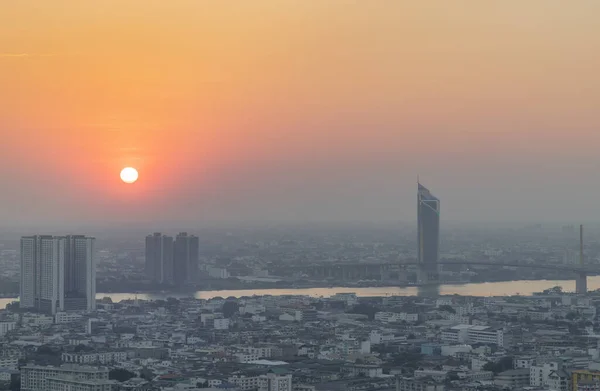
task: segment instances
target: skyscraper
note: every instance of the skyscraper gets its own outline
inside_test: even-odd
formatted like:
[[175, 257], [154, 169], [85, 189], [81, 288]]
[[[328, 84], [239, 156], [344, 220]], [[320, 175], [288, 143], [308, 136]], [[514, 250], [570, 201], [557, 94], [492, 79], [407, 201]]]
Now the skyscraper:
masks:
[[76, 310], [95, 310], [95, 276], [94, 239], [89, 237], [77, 236], [58, 237], [54, 236], [29, 236], [21, 238], [21, 269], [20, 304], [22, 308], [31, 309], [51, 314], [61, 311]]
[[94, 257], [94, 239], [80, 235], [71, 235], [65, 237], [65, 253], [64, 266], [65, 274], [64, 299], [65, 303], [64, 306], [65, 310], [95, 310], [96, 281], [96, 271]]
[[420, 282], [438, 281], [438, 270], [440, 218], [440, 200], [433, 195], [428, 189], [419, 183], [418, 186], [418, 261], [420, 265], [420, 274], [419, 278]]
[[182, 284], [188, 282], [195, 282], [197, 277], [198, 271], [199, 239], [193, 235], [189, 235], [185, 232], [177, 234], [174, 245], [173, 266], [173, 279], [176, 284]]
[[155, 233], [146, 237], [145, 254], [145, 263], [147, 275], [152, 281], [165, 284], [169, 284], [173, 283], [173, 238], [159, 233]]

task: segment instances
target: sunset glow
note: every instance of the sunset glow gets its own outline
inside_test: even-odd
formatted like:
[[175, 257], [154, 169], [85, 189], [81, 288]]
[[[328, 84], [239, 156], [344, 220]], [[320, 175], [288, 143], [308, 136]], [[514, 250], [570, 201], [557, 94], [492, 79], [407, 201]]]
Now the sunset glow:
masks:
[[[302, 1], [256, 0], [244, 2], [181, 0], [80, 1], [68, 0], [18, 0], [0, 4], [0, 129], [3, 147], [0, 162], [8, 168], [0, 179], [11, 187], [0, 195], [0, 201], [16, 206], [0, 210], [0, 220], [145, 219], [151, 209], [165, 219], [214, 220], [370, 220], [389, 219], [414, 220], [414, 179], [417, 173], [445, 200], [446, 218], [468, 220], [546, 218], [551, 212], [585, 219], [596, 206], [592, 198], [570, 199], [574, 187], [579, 195], [599, 193], [600, 182], [577, 180], [571, 173], [577, 169], [580, 178], [598, 177], [600, 134], [600, 77], [600, 26], [597, 22], [600, 2], [588, 0], [566, 3], [552, 0], [478, 2], [470, 1]], [[114, 174], [130, 164], [145, 173], [135, 187], [120, 186]], [[542, 194], [545, 201], [530, 205], [517, 200]]]

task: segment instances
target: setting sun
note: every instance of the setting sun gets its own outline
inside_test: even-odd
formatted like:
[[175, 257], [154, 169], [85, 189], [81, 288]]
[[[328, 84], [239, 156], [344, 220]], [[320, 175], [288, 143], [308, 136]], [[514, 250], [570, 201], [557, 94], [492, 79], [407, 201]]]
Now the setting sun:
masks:
[[137, 181], [138, 177], [138, 171], [134, 168], [130, 167], [126, 167], [121, 171], [120, 176], [122, 181], [126, 183], [131, 184]]

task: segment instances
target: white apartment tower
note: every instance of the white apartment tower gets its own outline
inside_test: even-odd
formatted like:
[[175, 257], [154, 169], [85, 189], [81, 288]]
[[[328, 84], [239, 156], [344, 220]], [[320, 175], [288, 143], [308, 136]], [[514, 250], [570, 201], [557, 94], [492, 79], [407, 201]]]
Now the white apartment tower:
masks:
[[21, 307], [55, 315], [58, 311], [80, 310], [90, 311], [95, 309], [96, 275], [94, 253], [94, 238], [82, 236], [30, 236], [21, 238], [21, 269], [20, 302]]

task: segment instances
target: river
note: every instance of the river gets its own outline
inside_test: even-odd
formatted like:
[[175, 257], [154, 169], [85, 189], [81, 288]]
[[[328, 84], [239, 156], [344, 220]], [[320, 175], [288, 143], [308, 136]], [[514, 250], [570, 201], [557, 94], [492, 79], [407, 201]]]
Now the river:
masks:
[[[329, 297], [339, 293], [348, 293], [352, 292], [362, 297], [377, 296], [416, 296], [418, 292], [418, 287], [377, 287], [369, 288], [347, 287], [331, 287], [326, 288], [278, 289], [263, 289], [204, 291], [197, 291], [193, 296], [198, 299], [210, 299], [216, 297], [232, 297], [271, 295], [303, 295], [315, 297]], [[515, 281], [483, 283], [474, 283], [458, 285], [440, 285], [439, 292], [443, 295], [451, 295], [456, 294], [466, 296], [495, 296], [528, 295], [556, 286], [561, 286], [565, 292], [574, 291], [576, 282], [572, 280], [519, 280]], [[165, 299], [169, 297], [189, 297], [189, 295], [164, 293], [97, 293], [96, 298], [110, 297], [115, 302], [136, 297], [142, 300], [150, 300]], [[588, 277], [588, 290], [600, 289], [600, 276]], [[0, 308], [4, 308], [9, 303], [15, 300], [14, 298], [0, 298]]]

